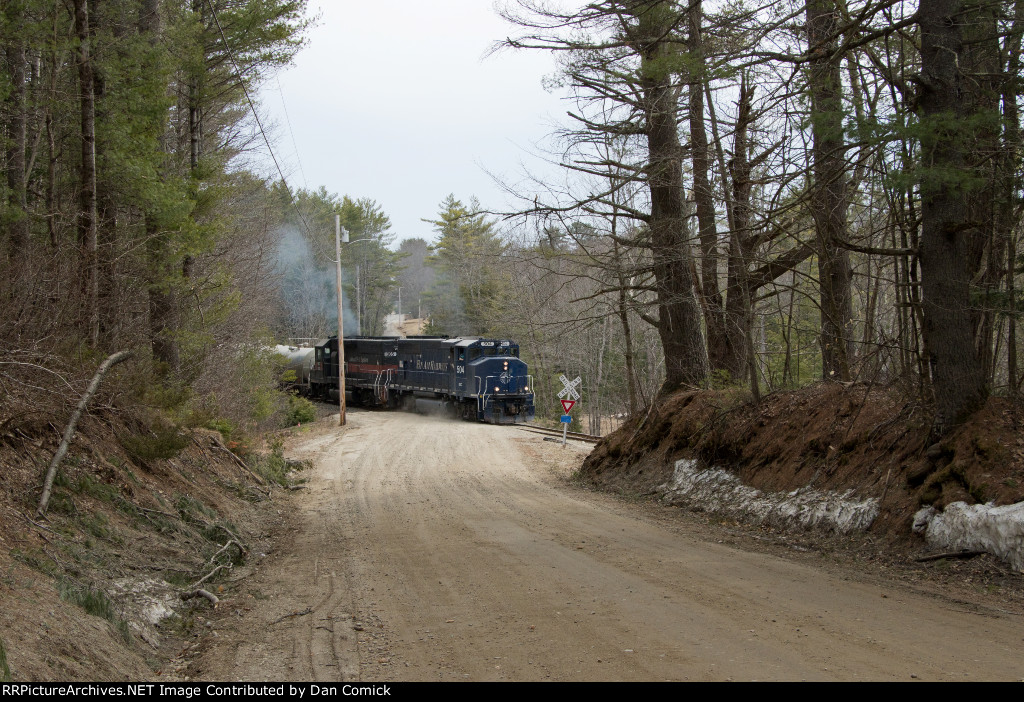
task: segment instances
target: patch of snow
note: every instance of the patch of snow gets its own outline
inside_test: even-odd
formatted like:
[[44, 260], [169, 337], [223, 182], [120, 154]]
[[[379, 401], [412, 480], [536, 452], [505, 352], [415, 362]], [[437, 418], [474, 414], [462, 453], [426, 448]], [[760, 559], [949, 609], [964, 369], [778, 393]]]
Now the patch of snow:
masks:
[[175, 590], [165, 582], [148, 578], [142, 579], [122, 578], [111, 582], [111, 591], [123, 608], [122, 617], [127, 620], [132, 631], [154, 648], [159, 648], [160, 638], [157, 627], [162, 620], [175, 614], [174, 606], [178, 601]]
[[736, 475], [717, 468], [702, 468], [696, 459], [683, 459], [676, 462], [672, 480], [659, 488], [663, 493], [663, 499], [671, 504], [682, 504], [710, 512], [727, 514], [757, 522], [786, 527], [796, 526], [825, 529], [843, 533], [867, 529], [878, 515], [880, 503], [876, 497], [857, 501], [852, 490], [841, 493], [804, 488], [787, 493], [767, 493], [742, 483]]
[[999, 507], [991, 503], [984, 505], [969, 505], [963, 502], [950, 503], [942, 513], [933, 507], [924, 508], [915, 514], [913, 528], [915, 533], [922, 534], [930, 545], [937, 548], [983, 551], [993, 554], [1005, 561], [1018, 571], [1024, 571], [1024, 502]]

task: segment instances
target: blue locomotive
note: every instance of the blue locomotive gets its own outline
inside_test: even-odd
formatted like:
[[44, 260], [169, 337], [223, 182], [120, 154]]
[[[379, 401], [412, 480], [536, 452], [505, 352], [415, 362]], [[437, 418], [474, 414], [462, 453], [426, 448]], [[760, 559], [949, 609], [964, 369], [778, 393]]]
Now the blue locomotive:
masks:
[[[443, 413], [468, 419], [498, 424], [516, 424], [532, 420], [535, 412], [532, 385], [527, 366], [519, 357], [519, 346], [514, 341], [495, 339], [416, 336], [410, 337], [347, 337], [344, 341], [346, 403], [358, 406], [414, 409], [422, 412]], [[308, 391], [311, 396], [337, 400], [339, 389], [337, 336], [315, 344], [308, 374]]]

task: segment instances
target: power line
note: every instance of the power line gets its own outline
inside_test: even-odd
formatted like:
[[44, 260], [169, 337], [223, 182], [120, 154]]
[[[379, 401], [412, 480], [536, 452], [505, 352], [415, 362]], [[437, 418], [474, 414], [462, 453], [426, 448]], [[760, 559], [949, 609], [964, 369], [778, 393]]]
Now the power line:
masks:
[[283, 93], [283, 88], [280, 83], [279, 77], [275, 76], [275, 80], [277, 84], [286, 122], [292, 142], [295, 155], [303, 181], [305, 189], [309, 190], [309, 186], [305, 174], [298, 147], [294, 136], [294, 132], [290, 121], [290, 117], [285, 99]]
[[[271, 145], [242, 76], [241, 71], [228, 42], [216, 9], [213, 5], [212, 0], [206, 0], [206, 4], [210, 9], [227, 53], [235, 72], [238, 83], [242, 89], [272, 159], [284, 185], [291, 192], [290, 187]], [[292, 205], [306, 232], [307, 236], [311, 237], [310, 227], [299, 209], [293, 201]]]

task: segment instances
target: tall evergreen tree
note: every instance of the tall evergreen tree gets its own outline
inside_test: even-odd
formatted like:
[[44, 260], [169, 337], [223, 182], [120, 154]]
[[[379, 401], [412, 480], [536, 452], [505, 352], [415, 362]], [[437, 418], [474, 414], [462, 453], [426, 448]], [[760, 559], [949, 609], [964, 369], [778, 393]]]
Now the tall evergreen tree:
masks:
[[975, 317], [972, 287], [987, 239], [992, 196], [991, 159], [991, 131], [998, 122], [997, 104], [993, 95], [990, 50], [986, 45], [996, 41], [995, 6], [982, 0], [934, 0], [923, 4], [918, 12], [921, 37], [921, 89], [918, 103], [921, 122], [922, 167], [921, 172], [921, 266], [924, 312], [923, 331], [936, 406], [934, 431], [939, 436], [979, 407], [989, 394], [981, 354], [975, 343]]
[[430, 298], [431, 320], [431, 331], [456, 335], [484, 335], [491, 331], [490, 326], [507, 290], [499, 264], [504, 246], [494, 229], [494, 223], [478, 212], [479, 206], [474, 200], [467, 206], [450, 194], [442, 203], [436, 220], [425, 220], [434, 225], [438, 238], [432, 247], [431, 261], [438, 271], [438, 281]]

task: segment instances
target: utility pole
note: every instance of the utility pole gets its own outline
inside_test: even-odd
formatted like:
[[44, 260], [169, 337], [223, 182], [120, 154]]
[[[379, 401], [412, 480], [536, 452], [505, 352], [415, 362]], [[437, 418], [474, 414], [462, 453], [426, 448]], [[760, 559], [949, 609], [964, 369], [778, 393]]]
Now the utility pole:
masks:
[[[340, 225], [340, 214], [335, 214], [336, 234], [336, 279], [338, 314], [337, 356], [338, 362], [339, 388], [339, 426], [346, 426], [345, 376], [345, 368], [343, 323], [343, 308], [341, 262], [341, 250], [340, 246], [342, 229]], [[345, 236], [347, 240], [347, 230]]]
[[361, 336], [362, 303], [362, 291], [360, 283], [360, 267], [357, 263], [355, 273], [356, 313], [356, 334]]

